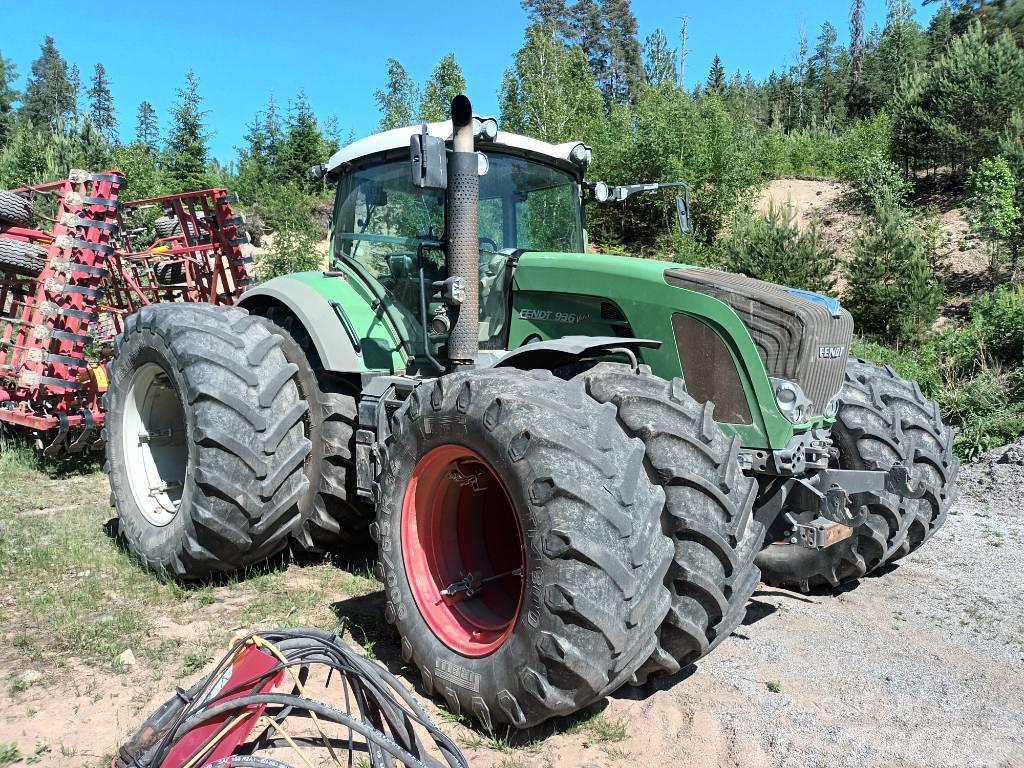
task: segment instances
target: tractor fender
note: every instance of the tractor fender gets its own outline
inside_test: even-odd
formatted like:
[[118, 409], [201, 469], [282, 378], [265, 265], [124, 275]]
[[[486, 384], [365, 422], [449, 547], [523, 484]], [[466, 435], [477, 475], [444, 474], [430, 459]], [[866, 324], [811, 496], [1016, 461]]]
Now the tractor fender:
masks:
[[271, 279], [245, 292], [237, 303], [243, 308], [257, 314], [261, 307], [277, 305], [284, 307], [294, 314], [309, 334], [325, 370], [343, 373], [355, 373], [361, 370], [360, 359], [348, 327], [338, 313], [344, 311], [308, 284], [285, 275]]
[[659, 348], [662, 341], [650, 339], [586, 336], [568, 336], [550, 340], [530, 342], [502, 356], [493, 367], [511, 367], [525, 369], [552, 369], [575, 362], [588, 356], [607, 354], [617, 349], [629, 349], [635, 351], [640, 348]]

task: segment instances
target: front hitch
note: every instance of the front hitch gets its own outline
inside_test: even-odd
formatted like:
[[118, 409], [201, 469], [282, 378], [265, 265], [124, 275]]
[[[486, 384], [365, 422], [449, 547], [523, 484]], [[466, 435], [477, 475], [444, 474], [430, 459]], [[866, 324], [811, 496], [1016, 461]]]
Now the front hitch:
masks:
[[[859, 470], [825, 469], [807, 478], [780, 478], [757, 511], [757, 518], [768, 527], [782, 514], [787, 524], [784, 534], [788, 543], [818, 550], [827, 548], [852, 536], [855, 528], [863, 524], [868, 516], [864, 505], [855, 504], [851, 509], [851, 500], [859, 494], [888, 492], [909, 499], [922, 497], [927, 489], [922, 478], [912, 479], [910, 471], [902, 464], [896, 463], [888, 470]], [[798, 513], [813, 513], [817, 516], [809, 522], [801, 522], [797, 517]]]

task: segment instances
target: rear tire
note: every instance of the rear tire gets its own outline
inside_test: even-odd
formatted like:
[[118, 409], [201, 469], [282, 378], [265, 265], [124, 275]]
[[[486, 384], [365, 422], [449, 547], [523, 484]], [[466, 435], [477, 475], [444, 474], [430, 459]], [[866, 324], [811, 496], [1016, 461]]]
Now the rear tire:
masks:
[[14, 227], [31, 228], [33, 221], [33, 204], [25, 198], [12, 192], [0, 190], [0, 223], [4, 223]]
[[132, 552], [150, 569], [188, 580], [240, 569], [280, 553], [300, 524], [299, 503], [308, 485], [301, 468], [311, 446], [304, 436], [301, 420], [307, 409], [294, 382], [296, 367], [284, 360], [280, 338], [239, 308], [179, 303], [149, 305], [128, 319], [124, 333], [115, 338], [115, 355], [109, 366], [111, 384], [105, 396], [107, 471], [122, 532]]
[[763, 543], [764, 529], [751, 513], [757, 489], [753, 479], [744, 476], [738, 463], [739, 439], [727, 437], [713, 420], [713, 404], [700, 404], [686, 393], [681, 380], [668, 381], [618, 364], [602, 363], [580, 376], [593, 399], [617, 406], [619, 422], [627, 434], [643, 441], [646, 451], [645, 465], [649, 476], [665, 489], [665, 504], [662, 514], [662, 529], [674, 546], [674, 557], [667, 580], [673, 604], [658, 632], [659, 644], [654, 654], [638, 671], [634, 683], [643, 684], [651, 674], [676, 672], [705, 656], [733, 632], [745, 615], [746, 604], [761, 578], [753, 559]]
[[[580, 382], [564, 382], [548, 372], [487, 369], [450, 375], [416, 389], [392, 418], [393, 433], [387, 440], [375, 533], [387, 598], [385, 617], [399, 629], [403, 660], [420, 668], [426, 693], [442, 695], [450, 711], [474, 716], [487, 728], [506, 722], [521, 729], [589, 705], [626, 683], [655, 650], [655, 631], [670, 606], [664, 582], [672, 547], [659, 528], [663, 493], [649, 482], [643, 467], [643, 445], [621, 433], [612, 407], [599, 405], [586, 395]], [[483, 577], [517, 562], [522, 570], [517, 582], [507, 569], [494, 586], [483, 585], [470, 604], [449, 603], [438, 595], [465, 570]], [[471, 514], [482, 505], [475, 493], [491, 489], [497, 481], [506, 493], [488, 498], [488, 519]], [[460, 527], [430, 526], [429, 520], [445, 521], [444, 510]], [[505, 526], [492, 536], [486, 533], [491, 522]], [[450, 465], [437, 464], [450, 453]]]
[[862, 576], [917, 549], [943, 524], [954, 497], [954, 485], [960, 463], [953, 453], [953, 432], [943, 425], [938, 405], [924, 397], [917, 383], [900, 378], [890, 367], [880, 367], [863, 359], [849, 360], [837, 418], [831, 433], [838, 455], [839, 469], [888, 469], [898, 461], [910, 469], [912, 479], [923, 478], [927, 491], [922, 499], [906, 499], [887, 492], [864, 494], [868, 517], [850, 538], [819, 552], [779, 542], [769, 546], [757, 557], [766, 581], [779, 586], [795, 586], [805, 591], [815, 587], [833, 588]]
[[35, 244], [8, 238], [0, 237], [0, 268], [19, 274], [32, 277], [38, 276], [44, 270], [47, 253], [47, 248]]
[[301, 396], [309, 405], [309, 411], [303, 420], [305, 433], [313, 446], [305, 465], [309, 487], [301, 502], [302, 524], [294, 537], [294, 544], [299, 551], [314, 555], [339, 551], [343, 547], [369, 544], [369, 527], [374, 518], [374, 509], [358, 497], [355, 485], [355, 432], [357, 421], [357, 406], [352, 386], [339, 377], [323, 370], [313, 342], [307, 331], [289, 311], [276, 307], [269, 307], [262, 311], [269, 329], [284, 339], [281, 348], [287, 360], [298, 367], [296, 381]]

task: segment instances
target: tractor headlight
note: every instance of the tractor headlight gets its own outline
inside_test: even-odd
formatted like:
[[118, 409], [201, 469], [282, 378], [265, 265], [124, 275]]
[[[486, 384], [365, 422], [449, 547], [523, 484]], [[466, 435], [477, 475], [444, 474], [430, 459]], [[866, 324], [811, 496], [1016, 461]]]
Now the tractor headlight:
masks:
[[475, 138], [480, 141], [492, 142], [496, 139], [498, 132], [498, 127], [496, 119], [492, 117], [484, 118], [478, 118], [474, 117], [473, 124], [473, 129]]
[[771, 378], [770, 380], [773, 386], [776, 402], [780, 410], [787, 419], [794, 424], [798, 424], [807, 420], [811, 414], [811, 403], [797, 383], [782, 378]]

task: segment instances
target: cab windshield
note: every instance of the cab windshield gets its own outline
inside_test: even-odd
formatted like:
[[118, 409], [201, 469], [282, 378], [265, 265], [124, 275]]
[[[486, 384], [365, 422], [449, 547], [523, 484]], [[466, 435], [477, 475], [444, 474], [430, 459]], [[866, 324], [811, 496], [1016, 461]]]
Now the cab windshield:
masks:
[[[340, 176], [334, 223], [334, 258], [355, 262], [388, 292], [402, 313], [408, 315], [409, 327], [419, 329], [421, 293], [431, 294], [430, 283], [446, 278], [443, 251], [428, 246], [422, 250], [422, 265], [417, 256], [418, 247], [444, 238], [445, 198], [443, 190], [425, 190], [413, 186], [407, 156], [350, 170]], [[500, 346], [507, 308], [504, 298], [508, 257], [518, 250], [583, 252], [583, 234], [578, 183], [572, 175], [554, 167], [520, 157], [493, 152], [488, 154], [489, 170], [480, 180], [480, 340], [482, 348]]]

